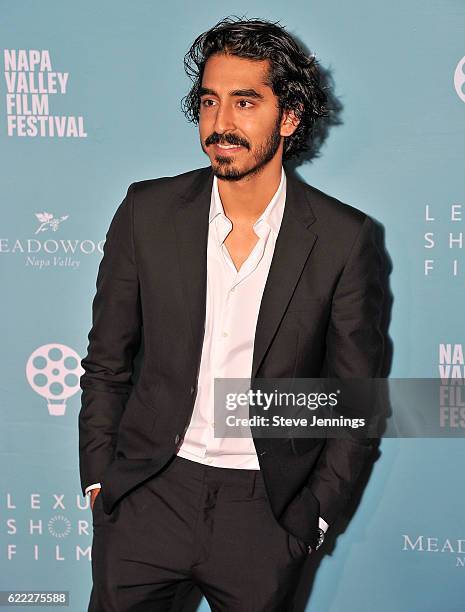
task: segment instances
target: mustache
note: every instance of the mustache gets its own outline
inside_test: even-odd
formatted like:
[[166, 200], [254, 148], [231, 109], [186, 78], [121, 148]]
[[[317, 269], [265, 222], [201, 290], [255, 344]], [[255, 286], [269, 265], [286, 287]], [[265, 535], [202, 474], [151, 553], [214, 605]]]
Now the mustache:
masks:
[[249, 143], [244, 139], [240, 137], [233, 134], [227, 134], [221, 135], [215, 132], [214, 131], [205, 141], [205, 146], [216, 144], [227, 144], [246, 147], [244, 148], [250, 149]]

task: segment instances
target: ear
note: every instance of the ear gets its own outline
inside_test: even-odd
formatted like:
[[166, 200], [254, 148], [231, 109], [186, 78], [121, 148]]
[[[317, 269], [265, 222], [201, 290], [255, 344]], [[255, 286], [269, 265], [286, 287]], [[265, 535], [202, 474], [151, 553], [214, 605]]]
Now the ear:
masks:
[[290, 136], [294, 133], [298, 126], [300, 122], [300, 120], [297, 116], [294, 110], [290, 110], [288, 111], [283, 111], [281, 122], [281, 128], [280, 135], [286, 137]]

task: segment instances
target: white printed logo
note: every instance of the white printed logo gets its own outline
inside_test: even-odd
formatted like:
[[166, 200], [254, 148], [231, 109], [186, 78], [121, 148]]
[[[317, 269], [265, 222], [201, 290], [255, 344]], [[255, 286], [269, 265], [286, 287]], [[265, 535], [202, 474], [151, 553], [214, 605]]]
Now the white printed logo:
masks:
[[43, 211], [45, 212], [39, 213], [35, 213], [35, 215], [40, 222], [40, 226], [38, 228], [35, 232], [35, 234], [51, 229], [51, 230], [56, 232], [61, 222], [69, 218], [69, 214], [58, 218], [54, 218], [53, 214]]
[[80, 356], [71, 348], [62, 344], [53, 343], [40, 346], [30, 355], [26, 365], [26, 377], [33, 390], [47, 400], [49, 414], [53, 416], [64, 416], [66, 408], [66, 400], [80, 390], [80, 376], [85, 372], [80, 364]]
[[4, 75], [6, 86], [7, 136], [12, 137], [87, 138], [83, 116], [65, 115], [54, 115], [51, 109], [51, 102], [55, 96], [66, 96], [68, 92], [69, 73], [53, 70], [52, 63], [49, 50], [25, 49], [4, 49]]
[[52, 517], [48, 522], [48, 530], [50, 534], [54, 537], [58, 538], [62, 538], [67, 537], [70, 533], [72, 529], [70, 520], [66, 517], [60, 514]]
[[456, 92], [460, 99], [465, 103], [465, 93], [463, 88], [465, 81], [465, 74], [464, 70], [465, 62], [465, 55], [458, 63], [454, 75], [454, 84]]

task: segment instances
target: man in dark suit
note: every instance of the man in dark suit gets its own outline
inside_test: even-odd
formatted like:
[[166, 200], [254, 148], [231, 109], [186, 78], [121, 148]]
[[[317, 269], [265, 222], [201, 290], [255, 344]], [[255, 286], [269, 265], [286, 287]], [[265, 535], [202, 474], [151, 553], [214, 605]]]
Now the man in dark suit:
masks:
[[[304, 152], [315, 121], [327, 112], [315, 57], [306, 55], [283, 28], [265, 21], [225, 19], [195, 41], [184, 61], [194, 86], [184, 101], [185, 115], [199, 124], [200, 142], [211, 166], [173, 177], [133, 183], [111, 222], [99, 270], [87, 356], [82, 361], [82, 406], [79, 418], [81, 483], [83, 492], [91, 496], [94, 531], [92, 554], [93, 588], [89, 611], [169, 610], [178, 589], [189, 583], [198, 585], [215, 611], [292, 610], [292, 593], [307, 555], [322, 544], [325, 532], [340, 514], [372, 452], [372, 439], [282, 437], [219, 438], [214, 436], [213, 389], [214, 378], [366, 378], [380, 376], [383, 357], [381, 259], [374, 237], [374, 223], [366, 214], [315, 189], [283, 171], [283, 161]], [[136, 381], [133, 364], [143, 345], [142, 367]]]

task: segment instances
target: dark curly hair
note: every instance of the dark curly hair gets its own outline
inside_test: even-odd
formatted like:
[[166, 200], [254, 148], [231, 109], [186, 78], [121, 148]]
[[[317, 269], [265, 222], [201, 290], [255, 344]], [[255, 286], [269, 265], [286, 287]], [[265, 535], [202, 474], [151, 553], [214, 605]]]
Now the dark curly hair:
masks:
[[296, 131], [284, 140], [283, 160], [287, 160], [298, 156], [309, 148], [310, 140], [315, 123], [318, 118], [328, 115], [327, 101], [318, 64], [313, 54], [307, 55], [278, 22], [254, 19], [247, 19], [231, 16], [223, 19], [210, 29], [197, 37], [184, 58], [184, 69], [193, 83], [191, 90], [182, 100], [181, 105], [186, 118], [195, 124], [199, 122], [200, 99], [199, 92], [206, 62], [212, 54], [223, 53], [253, 60], [271, 60], [267, 83], [278, 98], [280, 112], [293, 110], [300, 121]]

